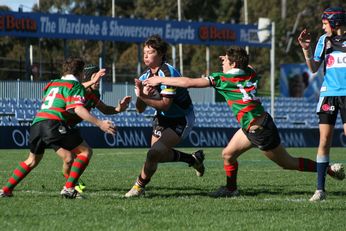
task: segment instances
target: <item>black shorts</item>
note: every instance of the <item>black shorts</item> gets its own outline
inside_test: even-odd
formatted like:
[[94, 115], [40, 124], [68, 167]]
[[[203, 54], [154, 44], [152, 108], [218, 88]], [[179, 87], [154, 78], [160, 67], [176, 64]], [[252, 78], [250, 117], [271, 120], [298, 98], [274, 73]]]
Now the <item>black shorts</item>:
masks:
[[324, 124], [335, 125], [337, 117], [338, 112], [340, 111], [340, 115], [343, 123], [345, 123], [346, 121], [346, 97], [344, 96], [329, 96], [325, 97], [320, 97], [319, 102], [317, 108], [317, 113], [319, 117], [319, 124]]
[[245, 134], [252, 144], [264, 151], [271, 150], [275, 148], [282, 143], [281, 142], [281, 141], [278, 130], [270, 114], [266, 113], [262, 123], [257, 125], [261, 126], [259, 128], [255, 130], [250, 132], [245, 129], [242, 129]]
[[185, 117], [174, 118], [170, 118], [159, 115], [156, 115], [153, 119], [152, 126], [153, 124], [153, 130], [152, 135], [158, 138], [161, 137], [162, 131], [167, 128], [171, 128], [179, 137], [182, 137], [183, 134], [187, 124], [187, 121]]
[[44, 120], [31, 126], [30, 131], [29, 141], [30, 145], [30, 151], [34, 154], [40, 155], [44, 153], [46, 147], [52, 147], [56, 152], [59, 148], [63, 148], [68, 150], [72, 150], [81, 144], [83, 140], [80, 135], [78, 130], [67, 126], [60, 121], [52, 120]]

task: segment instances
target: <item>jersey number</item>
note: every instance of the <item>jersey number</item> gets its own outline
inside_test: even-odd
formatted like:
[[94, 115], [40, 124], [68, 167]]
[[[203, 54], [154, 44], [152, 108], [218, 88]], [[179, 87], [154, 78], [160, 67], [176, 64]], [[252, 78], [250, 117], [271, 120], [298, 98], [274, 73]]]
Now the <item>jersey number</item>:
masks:
[[52, 106], [57, 93], [58, 93], [59, 89], [60, 88], [52, 88], [49, 92], [43, 103], [41, 107], [41, 109], [48, 109]]
[[[240, 92], [243, 94], [242, 100], [245, 102], [251, 100], [256, 100], [259, 99], [255, 96], [256, 90], [253, 90], [248, 94], [244, 88], [243, 85], [239, 84], [236, 86], [238, 87]], [[256, 87], [257, 85], [258, 84], [254, 83], [251, 85]]]

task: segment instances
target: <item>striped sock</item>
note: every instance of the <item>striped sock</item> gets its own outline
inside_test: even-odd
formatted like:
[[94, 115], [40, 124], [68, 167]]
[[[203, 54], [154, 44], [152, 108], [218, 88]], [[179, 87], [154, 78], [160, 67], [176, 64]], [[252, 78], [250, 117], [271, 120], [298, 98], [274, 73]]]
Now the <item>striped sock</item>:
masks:
[[325, 180], [326, 174], [329, 164], [329, 156], [320, 156], [318, 155], [316, 159], [317, 165], [317, 190], [321, 190], [325, 191]]
[[151, 179], [150, 178], [148, 179], [144, 179], [140, 176], [142, 175], [140, 174], [137, 179], [136, 184], [143, 188], [149, 183]]
[[25, 162], [21, 162], [17, 168], [15, 169], [5, 186], [2, 188], [5, 193], [7, 193], [12, 192], [15, 187], [21, 180], [25, 178], [25, 177], [31, 170], [31, 169]]
[[317, 163], [314, 161], [309, 159], [303, 158], [298, 158], [299, 160], [299, 169], [298, 169], [299, 171], [312, 172], [316, 172], [317, 170]]
[[86, 168], [89, 162], [89, 158], [81, 155], [78, 155], [75, 159], [72, 165], [72, 167], [68, 178], [65, 185], [66, 188], [70, 188], [74, 187], [77, 182], [79, 178], [82, 174]]
[[69, 176], [68, 174], [63, 173], [64, 178], [67, 180]]
[[226, 173], [227, 178], [226, 179], [226, 187], [231, 191], [233, 191], [237, 189], [237, 175], [238, 167], [238, 163], [236, 160], [236, 162], [230, 165], [224, 165], [224, 169]]

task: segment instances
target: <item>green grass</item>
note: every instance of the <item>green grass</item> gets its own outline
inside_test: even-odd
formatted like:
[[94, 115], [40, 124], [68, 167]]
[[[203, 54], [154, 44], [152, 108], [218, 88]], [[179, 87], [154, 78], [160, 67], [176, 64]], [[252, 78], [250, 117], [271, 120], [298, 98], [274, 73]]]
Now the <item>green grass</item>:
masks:
[[[206, 148], [206, 174], [201, 178], [196, 177], [194, 171], [182, 163], [160, 164], [157, 172], [147, 187], [147, 196], [143, 198], [126, 199], [122, 197], [131, 187], [139, 173], [145, 158], [146, 149], [95, 149], [93, 158], [82, 178], [87, 185], [86, 200], [70, 200], [62, 199], [59, 194], [64, 182], [61, 172], [61, 161], [51, 150], [47, 151], [43, 160], [17, 187], [12, 198], [0, 198], [0, 230], [159, 230], [301, 230], [345, 230], [346, 224], [345, 218], [346, 204], [345, 182], [339, 182], [327, 177], [328, 200], [321, 203], [311, 203], [307, 201], [315, 189], [316, 174], [283, 170], [267, 159], [256, 149], [246, 152], [239, 160], [238, 183], [241, 195], [237, 198], [210, 198], [208, 194], [226, 182], [221, 157], [221, 148]], [[28, 150], [0, 150], [0, 185], [4, 184], [18, 163], [26, 158]], [[302, 156], [315, 159], [316, 148], [290, 148], [289, 151], [295, 156]], [[346, 163], [345, 149], [334, 148], [332, 152], [332, 161]], [[179, 148], [191, 152], [192, 148]]]

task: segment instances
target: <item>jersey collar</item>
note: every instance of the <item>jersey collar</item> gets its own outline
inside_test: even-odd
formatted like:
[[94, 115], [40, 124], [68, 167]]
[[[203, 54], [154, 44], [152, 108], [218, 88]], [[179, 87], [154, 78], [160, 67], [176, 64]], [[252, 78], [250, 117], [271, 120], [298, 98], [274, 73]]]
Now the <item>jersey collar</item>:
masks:
[[237, 68], [234, 68], [230, 69], [230, 70], [225, 73], [227, 74], [245, 74], [245, 71], [242, 69]]
[[66, 75], [61, 77], [62, 80], [70, 80], [79, 82], [79, 81], [74, 75], [70, 74]]

